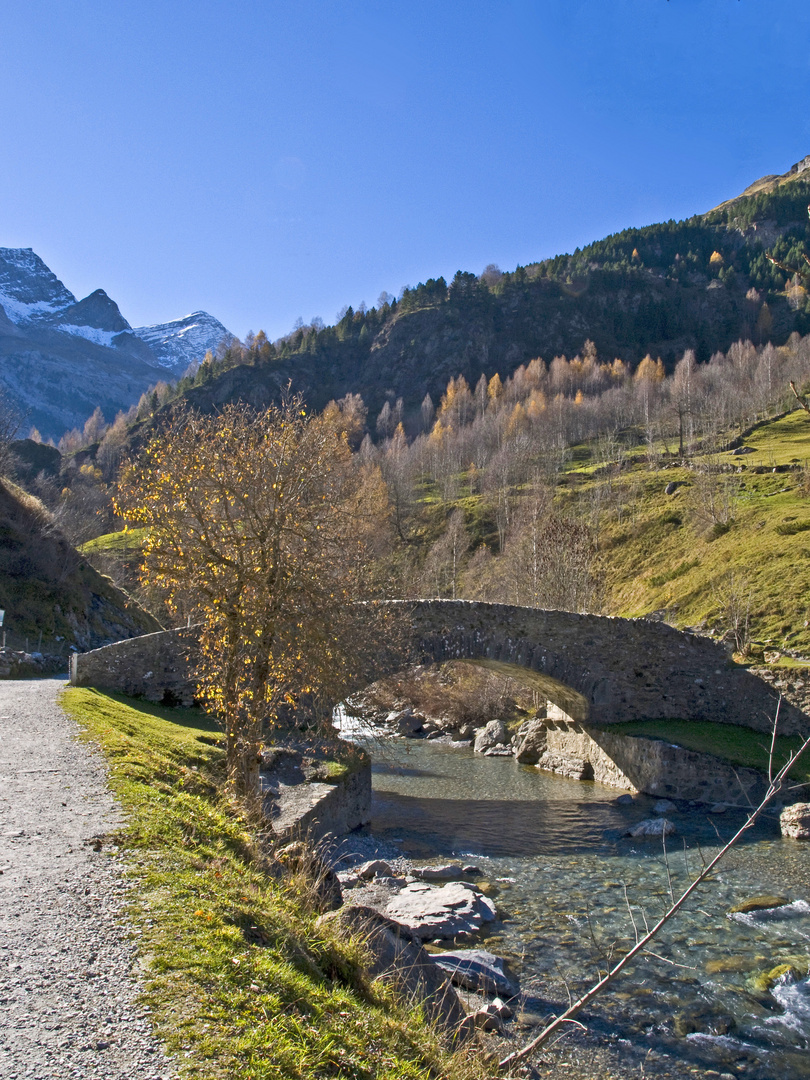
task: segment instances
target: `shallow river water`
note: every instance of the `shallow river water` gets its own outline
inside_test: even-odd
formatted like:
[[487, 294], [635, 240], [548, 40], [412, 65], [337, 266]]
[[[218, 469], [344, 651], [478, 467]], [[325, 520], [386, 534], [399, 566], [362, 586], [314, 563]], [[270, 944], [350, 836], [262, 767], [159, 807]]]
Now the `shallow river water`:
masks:
[[[744, 821], [739, 811], [716, 815], [685, 804], [667, 815], [679, 832], [668, 840], [666, 859], [661, 841], [621, 838], [628, 826], [651, 815], [653, 800], [639, 795], [629, 807], [616, 805], [616, 789], [560, 778], [506, 758], [486, 757], [436, 741], [378, 740], [365, 742], [373, 758], [372, 832], [415, 860], [458, 858], [479, 865], [501, 918], [487, 930], [485, 947], [510, 958], [521, 977], [526, 1021], [545, 1017], [571, 994], [578, 996], [610, 962], [632, 945], [634, 930], [654, 923], [668, 904], [670, 884], [677, 897], [700, 866]], [[638, 960], [603, 996], [586, 1018], [590, 1029], [651, 1046], [691, 1064], [763, 1080], [806, 1080], [810, 1073], [810, 980], [785, 981], [769, 990], [752, 986], [752, 977], [779, 964], [805, 961], [810, 949], [810, 846], [781, 839], [775, 814], [751, 831], [650, 947], [657, 955]], [[764, 892], [782, 894], [792, 902], [786, 907], [749, 915], [728, 916], [731, 905]]]

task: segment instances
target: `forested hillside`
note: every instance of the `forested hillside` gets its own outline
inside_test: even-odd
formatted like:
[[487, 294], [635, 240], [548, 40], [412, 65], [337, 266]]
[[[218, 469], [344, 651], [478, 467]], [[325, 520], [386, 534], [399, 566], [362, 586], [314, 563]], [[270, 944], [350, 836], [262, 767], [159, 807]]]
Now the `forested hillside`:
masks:
[[181, 381], [179, 389], [195, 407], [206, 410], [236, 399], [262, 405], [272, 400], [289, 381], [316, 410], [347, 393], [361, 393], [372, 414], [402, 398], [406, 430], [415, 431], [425, 393], [437, 400], [450, 378], [461, 375], [473, 385], [481, 375], [507, 377], [520, 365], [541, 356], [548, 364], [557, 356], [573, 357], [590, 340], [600, 360], [637, 364], [648, 352], [670, 370], [688, 348], [702, 362], [739, 340], [782, 345], [793, 332], [810, 333], [810, 307], [803, 284], [768, 260], [767, 253], [788, 266], [796, 265], [810, 236], [807, 208], [810, 200], [810, 172], [794, 171], [704, 215], [617, 233], [577, 251], [506, 272], [491, 266], [480, 275], [459, 271], [449, 284], [441, 277], [404, 290], [398, 300], [384, 293], [375, 308], [346, 309], [335, 326], [305, 325], [273, 344], [261, 333], [206, 360], [196, 374]]

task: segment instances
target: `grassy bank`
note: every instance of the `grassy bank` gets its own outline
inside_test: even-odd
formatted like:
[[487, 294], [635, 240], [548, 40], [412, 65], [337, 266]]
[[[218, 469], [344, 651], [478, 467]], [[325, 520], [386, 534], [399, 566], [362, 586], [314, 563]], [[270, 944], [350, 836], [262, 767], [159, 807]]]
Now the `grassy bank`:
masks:
[[146, 996], [159, 1036], [177, 1060], [181, 1077], [259, 1079], [284, 1077], [411, 1078], [484, 1076], [482, 1062], [446, 1054], [416, 1011], [403, 1009], [380, 986], [370, 986], [362, 973], [362, 946], [343, 943], [317, 927], [305, 883], [279, 874], [278, 865], [261, 852], [248, 822], [222, 794], [223, 754], [205, 717], [195, 710], [165, 709], [86, 689], [69, 689], [63, 697], [64, 706], [109, 760], [111, 786], [127, 813], [127, 824], [118, 840], [128, 857], [128, 872], [135, 881], [131, 914], [145, 976]]
[[[641, 721], [612, 725], [606, 730], [617, 734], [661, 739], [692, 751], [713, 755], [733, 765], [757, 769], [767, 774], [770, 745], [770, 737], [763, 733], [734, 725], [692, 721], [661, 720], [657, 721]], [[783, 766], [790, 753], [798, 749], [802, 741], [799, 736], [782, 736], [777, 738], [774, 750], [774, 773]], [[790, 777], [799, 783], [810, 783], [810, 761], [805, 757], [791, 770]]]

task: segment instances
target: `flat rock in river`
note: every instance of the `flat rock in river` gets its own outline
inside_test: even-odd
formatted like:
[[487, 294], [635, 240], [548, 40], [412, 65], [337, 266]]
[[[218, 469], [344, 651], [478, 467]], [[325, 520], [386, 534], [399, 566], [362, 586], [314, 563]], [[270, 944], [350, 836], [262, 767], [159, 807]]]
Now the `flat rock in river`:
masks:
[[472, 885], [461, 882], [449, 883], [440, 888], [420, 882], [415, 882], [408, 885], [391, 899], [384, 914], [407, 929], [410, 933], [423, 940], [434, 938], [450, 938], [461, 932], [474, 932], [480, 929], [482, 923], [496, 918], [496, 910], [494, 904]]
[[411, 873], [415, 877], [425, 881], [455, 881], [460, 880], [465, 876], [464, 869], [461, 864], [455, 863], [430, 866], [418, 866], [412, 867]]
[[519, 990], [517, 982], [508, 969], [504, 959], [484, 949], [467, 949], [432, 954], [433, 961], [444, 970], [454, 984], [476, 991], [491, 994], [504, 994], [510, 997], [515, 996]]

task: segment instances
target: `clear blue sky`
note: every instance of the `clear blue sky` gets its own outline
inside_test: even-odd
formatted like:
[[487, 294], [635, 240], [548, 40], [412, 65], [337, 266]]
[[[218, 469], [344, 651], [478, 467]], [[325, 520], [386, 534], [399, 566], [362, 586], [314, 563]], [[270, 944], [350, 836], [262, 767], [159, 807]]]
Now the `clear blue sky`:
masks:
[[451, 0], [283, 2], [252, 0], [0, 0], [0, 246], [31, 246], [78, 297], [103, 286], [133, 325], [164, 321], [204, 307], [240, 336], [262, 327], [273, 338], [289, 331], [298, 316], [332, 322], [342, 304], [374, 303], [380, 291], [497, 262], [504, 269], [577, 247], [617, 229], [703, 212], [765, 173], [779, 173], [810, 152], [810, 4], [803, 0]]

